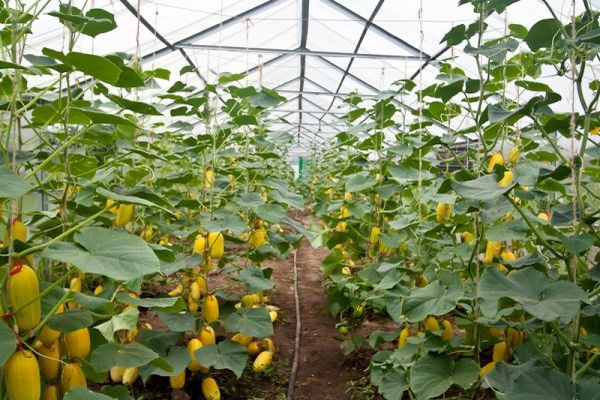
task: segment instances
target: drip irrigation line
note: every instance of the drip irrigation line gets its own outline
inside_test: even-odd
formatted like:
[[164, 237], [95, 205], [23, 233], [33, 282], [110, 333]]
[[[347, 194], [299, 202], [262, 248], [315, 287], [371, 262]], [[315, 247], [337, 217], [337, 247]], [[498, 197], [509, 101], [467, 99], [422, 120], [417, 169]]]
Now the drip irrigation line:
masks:
[[293, 395], [297, 374], [299, 357], [301, 326], [300, 306], [298, 284], [297, 259], [297, 250], [294, 249], [293, 256], [294, 291], [296, 322], [296, 326], [294, 350], [294, 354], [287, 395], [287, 400], [293, 400]]

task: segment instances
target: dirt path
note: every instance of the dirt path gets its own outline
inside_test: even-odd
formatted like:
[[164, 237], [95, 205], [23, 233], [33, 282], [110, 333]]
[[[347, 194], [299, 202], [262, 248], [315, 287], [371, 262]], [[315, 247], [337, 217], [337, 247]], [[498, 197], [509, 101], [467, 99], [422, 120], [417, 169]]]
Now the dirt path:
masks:
[[[350, 380], [358, 378], [364, 373], [344, 364], [344, 356], [340, 349], [340, 342], [333, 338], [338, 336], [334, 320], [325, 309], [327, 299], [326, 292], [321, 286], [320, 262], [327, 254], [326, 249], [313, 249], [305, 239], [297, 252], [297, 260], [301, 316], [302, 322], [298, 371], [293, 400], [336, 399], [349, 399], [345, 392], [346, 383]], [[274, 269], [273, 277], [277, 289], [272, 302], [282, 309], [282, 320], [276, 324], [275, 335], [279, 357], [287, 359], [289, 368], [291, 368], [294, 350], [295, 330], [295, 307], [293, 285], [292, 256], [284, 262], [278, 262]]]

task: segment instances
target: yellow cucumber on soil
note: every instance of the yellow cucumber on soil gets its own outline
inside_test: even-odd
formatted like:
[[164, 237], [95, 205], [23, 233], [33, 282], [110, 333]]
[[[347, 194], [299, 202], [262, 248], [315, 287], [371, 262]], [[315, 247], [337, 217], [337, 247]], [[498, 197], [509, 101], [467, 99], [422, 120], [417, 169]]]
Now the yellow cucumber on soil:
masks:
[[253, 364], [253, 371], [256, 372], [263, 372], [268, 368], [271, 363], [273, 355], [270, 351], [263, 351], [258, 355]]
[[217, 298], [213, 295], [207, 295], [204, 302], [202, 309], [202, 316], [206, 322], [211, 323], [219, 319], [219, 306]]
[[220, 391], [218, 386], [215, 380], [211, 376], [203, 379], [201, 386], [202, 390], [202, 394], [203, 394], [206, 400], [220, 400], [221, 398]]

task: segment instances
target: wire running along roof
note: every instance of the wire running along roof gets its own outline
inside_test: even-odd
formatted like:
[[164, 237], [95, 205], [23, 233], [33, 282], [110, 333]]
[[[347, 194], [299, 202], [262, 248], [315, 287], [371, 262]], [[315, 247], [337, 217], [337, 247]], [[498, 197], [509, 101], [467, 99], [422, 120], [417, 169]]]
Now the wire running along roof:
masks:
[[[471, 76], [476, 76], [477, 68], [473, 59], [462, 51], [464, 44], [448, 49], [440, 40], [454, 25], [471, 23], [477, 19], [470, 5], [458, 6], [458, 0], [396, 0], [216, 0], [204, 1], [170, 0], [73, 0], [72, 5], [106, 9], [114, 14], [118, 28], [93, 39], [82, 34], [74, 49], [102, 55], [119, 51], [134, 54], [138, 48], [146, 68], [165, 68], [171, 70], [171, 82], [161, 82], [165, 89], [178, 80], [202, 89], [204, 81], [214, 82], [220, 73], [247, 73], [245, 83], [275, 88], [289, 99], [272, 113], [272, 119], [285, 119], [273, 122], [273, 129], [298, 133], [300, 146], [308, 147], [312, 142], [323, 143], [347, 126], [341, 115], [347, 110], [343, 96], [354, 91], [368, 97], [388, 88], [394, 81], [415, 77], [425, 88], [434, 81], [439, 72], [435, 59], [452, 59], [452, 63]], [[486, 38], [501, 37], [509, 24], [521, 24], [528, 28], [537, 21], [549, 17], [549, 12], [540, 0], [522, 0], [509, 7], [505, 13], [492, 15], [487, 20]], [[44, 47], [65, 48], [66, 32], [59, 20], [44, 13], [35, 26], [26, 53], [39, 54]], [[564, 98], [557, 107], [559, 111], [570, 111], [570, 84], [568, 79], [557, 77], [553, 70], [544, 71], [539, 81], [547, 83]], [[549, 0], [550, 4], [559, 17], [569, 20], [571, 1]], [[418, 108], [418, 99], [413, 95], [400, 98], [399, 107]], [[600, 64], [595, 64], [584, 78], [589, 81], [599, 78]], [[186, 65], [196, 66], [198, 73], [179, 76], [178, 71]], [[465, 128], [463, 119], [457, 118], [449, 126], [454, 129]], [[156, 91], [144, 90], [139, 96], [148, 101]], [[59, 0], [52, 0], [46, 12], [58, 10]], [[598, 8], [600, 0], [592, 0], [592, 5]], [[509, 90], [508, 95], [518, 96]]]

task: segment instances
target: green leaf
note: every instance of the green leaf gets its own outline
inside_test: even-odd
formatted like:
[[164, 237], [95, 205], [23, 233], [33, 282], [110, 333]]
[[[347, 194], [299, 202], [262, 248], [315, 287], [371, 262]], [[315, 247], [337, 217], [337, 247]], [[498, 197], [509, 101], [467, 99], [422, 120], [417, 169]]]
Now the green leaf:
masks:
[[537, 21], [530, 29], [525, 39], [526, 42], [532, 51], [536, 51], [542, 48], [549, 48], [556, 44], [557, 41], [561, 38], [559, 33], [560, 31], [560, 25], [554, 18]]
[[256, 214], [262, 219], [267, 222], [271, 223], [276, 224], [280, 223], [285, 220], [287, 215], [285, 209], [281, 206], [277, 204], [264, 204], [256, 207]]
[[416, 322], [422, 321], [429, 315], [433, 315], [437, 316], [445, 314], [453, 310], [464, 294], [465, 290], [460, 283], [460, 280], [452, 279], [444, 285], [439, 281], [435, 281], [428, 285], [422, 288], [416, 288], [412, 290], [408, 297], [405, 298], [402, 304], [402, 313], [408, 320]]
[[396, 369], [392, 369], [384, 372], [379, 386], [378, 391], [386, 400], [402, 400], [405, 391], [409, 389], [409, 386], [406, 377], [406, 373], [402, 369], [398, 368]]
[[517, 80], [519, 81], [515, 81], [515, 85], [526, 89], [532, 91], [542, 92], [546, 92], [548, 93], [553, 92], [552, 88], [546, 84], [540, 82], [524, 80]]
[[120, 330], [125, 330], [134, 329], [137, 325], [139, 313], [138, 309], [132, 308], [120, 314], [114, 316], [109, 320], [105, 322], [94, 327], [94, 328], [98, 330], [106, 340], [110, 342], [114, 341], [114, 333]]
[[506, 187], [502, 187], [498, 185], [495, 174], [489, 174], [473, 180], [462, 182], [453, 180], [452, 185], [456, 193], [467, 199], [480, 200], [491, 200], [499, 197], [510, 190], [511, 190], [511, 186]]
[[583, 233], [583, 234], [571, 236], [572, 237], [563, 237], [562, 241], [566, 249], [570, 254], [575, 255], [580, 255], [587, 252], [594, 244], [594, 236], [589, 233]]
[[141, 298], [133, 297], [126, 293], [121, 292], [117, 294], [116, 301], [124, 304], [144, 307], [145, 308], [168, 308], [174, 306], [178, 299], [177, 297], [148, 298]]
[[361, 172], [348, 176], [346, 183], [346, 191], [353, 193], [362, 191], [371, 187], [375, 185], [376, 182], [374, 178], [370, 176], [368, 172]]
[[270, 281], [269, 279], [265, 278], [263, 270], [261, 268], [254, 266], [248, 266], [241, 271], [237, 276], [234, 276], [234, 279], [245, 283], [246, 287], [249, 292], [255, 292], [272, 289], [274, 286], [274, 282]]
[[9, 168], [2, 166], [0, 169], [0, 198], [11, 198], [15, 199], [27, 193], [30, 189], [30, 185], [22, 178], [18, 175], [13, 173]]
[[229, 369], [236, 375], [238, 379], [242, 376], [248, 359], [248, 355], [246, 347], [236, 342], [229, 340], [218, 342], [218, 345], [207, 345], [195, 351], [195, 355], [199, 364], [203, 366], [210, 367], [217, 369]]
[[435, 176], [426, 170], [421, 170], [421, 172], [416, 168], [408, 166], [400, 165], [398, 166], [393, 166], [389, 167], [389, 172], [392, 178], [401, 184], [404, 184], [419, 181], [419, 176], [422, 182], [431, 179]]
[[92, 366], [96, 371], [101, 372], [109, 371], [114, 366], [118, 366], [127, 368], [132, 367], [138, 367], [149, 363], [160, 356], [153, 351], [139, 343], [134, 342], [129, 344], [108, 343], [97, 347], [91, 355], [90, 360]]
[[[545, 366], [539, 366], [524, 368], [512, 367], [504, 363], [499, 363], [491, 373], [489, 379], [492, 385], [504, 393], [506, 399], [517, 400], [562, 400], [575, 398], [575, 390], [568, 376], [552, 368]], [[505, 385], [501, 389], [496, 385], [501, 382]]]
[[111, 114], [95, 110], [72, 107], [72, 110], [83, 114], [87, 117], [94, 123], [99, 124], [103, 124], [122, 125], [132, 127], [137, 126], [130, 120], [114, 114]]
[[161, 311], [156, 311], [159, 318], [171, 331], [176, 332], [182, 332], [191, 331], [195, 330], [195, 319], [194, 314], [189, 312], [169, 313]]
[[410, 388], [417, 395], [417, 399], [428, 399], [436, 397], [443, 394], [454, 384], [466, 389], [472, 386], [477, 380], [479, 376], [479, 367], [476, 362], [470, 359], [462, 359], [455, 362], [446, 354], [429, 353], [417, 360], [410, 370]]
[[[173, 211], [155, 202], [151, 201], [139, 196], [118, 194], [101, 187], [99, 187], [96, 192], [107, 199], [111, 199], [118, 202], [122, 202], [128, 204], [133, 204], [146, 206], [151, 207], [158, 208], [172, 215], [174, 215]], [[172, 207], [167, 201], [168, 205]]]
[[110, 94], [105, 94], [105, 96], [111, 100], [120, 107], [126, 109], [133, 111], [140, 114], [151, 115], [163, 115], [153, 105], [143, 102], [126, 99], [122, 97]]
[[186, 348], [178, 346], [172, 346], [169, 350], [168, 356], [166, 357], [166, 361], [172, 369], [169, 371], [153, 364], [142, 367], [140, 374], [143, 377], [147, 377], [151, 375], [166, 376], [176, 376], [185, 370], [190, 361], [189, 353]]
[[70, 52], [65, 57], [66, 61], [80, 71], [97, 79], [114, 85], [118, 80], [121, 73], [121, 69], [107, 58], [95, 55], [78, 52]]
[[224, 324], [225, 329], [229, 332], [239, 332], [245, 335], [257, 338], [265, 338], [273, 335], [273, 327], [268, 310], [264, 308], [241, 308], [236, 310], [236, 312], [231, 314], [225, 319]]
[[16, 348], [16, 343], [13, 331], [2, 321], [0, 321], [0, 366], [2, 366], [14, 352]]
[[82, 387], [76, 387], [71, 389], [66, 393], [64, 395], [63, 400], [114, 400], [113, 398], [100, 393], [94, 392], [86, 388]]
[[68, 6], [65, 4], [61, 4], [59, 8], [60, 11], [54, 11], [47, 14], [58, 18], [60, 22], [66, 26], [71, 30], [75, 32], [80, 32], [91, 37], [95, 37], [102, 33], [109, 32], [117, 27], [113, 14], [105, 10], [95, 8], [89, 10], [84, 16], [81, 10], [73, 6]]
[[522, 240], [526, 239], [529, 228], [523, 220], [512, 220], [503, 222], [499, 225], [495, 225], [490, 227], [485, 233], [485, 238], [490, 241], [499, 241], [518, 240]]
[[81, 310], [68, 310], [58, 314], [52, 315], [49, 319], [47, 323], [48, 326], [53, 329], [60, 332], [67, 333], [87, 327], [93, 324], [93, 320], [89, 311], [83, 309]]
[[247, 75], [243, 73], [232, 74], [234, 73], [224, 72], [219, 75], [218, 82], [220, 84], [228, 83], [238, 81], [242, 79]]
[[581, 302], [588, 302], [586, 294], [581, 288], [568, 281], [552, 281], [542, 273], [531, 267], [518, 270], [511, 274], [506, 276], [495, 268], [489, 268], [484, 271], [480, 285], [480, 304], [482, 312], [486, 317], [495, 318], [502, 314], [503, 308], [508, 308], [507, 313], [511, 313], [511, 306], [503, 299], [510, 299], [519, 304], [529, 313], [540, 320], [548, 322], [558, 320], [566, 324], [571, 321], [579, 310]]
[[54, 243], [44, 250], [43, 256], [60, 262], [71, 263], [85, 272], [102, 275], [116, 280], [127, 281], [142, 277], [149, 274], [160, 272], [160, 264], [156, 256], [143, 239], [119, 230], [94, 227], [89, 227], [77, 232], [74, 237], [74, 243], [58, 242]]
[[6, 61], [0, 60], [0, 69], [13, 69], [30, 70], [26, 67], [21, 65]]

